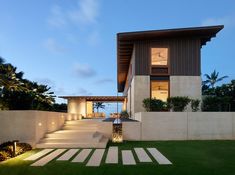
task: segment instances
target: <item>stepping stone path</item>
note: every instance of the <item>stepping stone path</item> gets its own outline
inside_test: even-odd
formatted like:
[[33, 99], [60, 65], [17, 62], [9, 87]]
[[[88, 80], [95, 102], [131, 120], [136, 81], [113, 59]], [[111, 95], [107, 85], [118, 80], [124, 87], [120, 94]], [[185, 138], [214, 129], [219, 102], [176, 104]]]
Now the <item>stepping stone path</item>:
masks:
[[96, 149], [92, 156], [88, 162], [86, 166], [100, 166], [100, 165], [103, 155], [105, 151], [105, 149]]
[[152, 162], [152, 161], [148, 155], [143, 148], [134, 148], [135, 151], [140, 162]]
[[80, 162], [80, 163], [84, 162], [92, 150], [93, 149], [84, 149], [71, 161], [74, 162]]
[[163, 165], [173, 164], [163, 155], [155, 148], [147, 148], [147, 149], [156, 160], [159, 164], [165, 164]]
[[71, 149], [65, 153], [60, 157], [56, 160], [63, 161], [64, 161], [68, 160], [80, 150], [78, 149]]
[[105, 163], [110, 164], [117, 164], [118, 162], [118, 147], [109, 147]]
[[55, 149], [45, 149], [41, 151], [23, 160], [30, 160], [31, 161], [36, 160], [41, 157], [54, 150]]
[[123, 149], [122, 154], [123, 165], [136, 165], [136, 163], [133, 155], [131, 150], [124, 150]]
[[58, 149], [53, 152], [44, 157], [32, 164], [30, 165], [33, 166], [43, 166], [54, 159], [55, 158], [65, 151], [67, 149]]
[[[30, 165], [33, 166], [43, 166], [55, 159], [58, 161], [67, 161], [71, 159], [79, 150], [80, 149], [55, 149], [57, 150], [51, 149], [45, 149], [41, 151], [24, 159], [24, 160], [31, 161], [37, 161]], [[155, 148], [147, 148], [147, 152], [144, 148], [134, 148], [134, 150], [138, 158], [137, 162], [140, 163], [154, 163], [152, 159], [152, 157], [161, 165], [168, 165], [173, 164]], [[82, 149], [75, 157], [71, 162], [82, 163], [86, 163], [86, 166], [92, 166], [96, 167], [100, 166], [102, 160], [105, 152], [105, 149], [95, 149], [93, 153], [89, 159], [88, 158], [91, 153], [93, 149]], [[118, 146], [109, 147], [107, 151], [107, 155], [105, 159], [105, 163], [108, 164], [118, 164]], [[122, 159], [122, 164], [125, 165], [135, 165], [137, 164], [134, 156], [132, 150], [123, 150], [121, 151]], [[85, 162], [87, 159], [88, 159], [88, 162]], [[151, 158], [149, 155], [150, 155], [151, 153]], [[56, 157], [61, 156], [58, 158]]]

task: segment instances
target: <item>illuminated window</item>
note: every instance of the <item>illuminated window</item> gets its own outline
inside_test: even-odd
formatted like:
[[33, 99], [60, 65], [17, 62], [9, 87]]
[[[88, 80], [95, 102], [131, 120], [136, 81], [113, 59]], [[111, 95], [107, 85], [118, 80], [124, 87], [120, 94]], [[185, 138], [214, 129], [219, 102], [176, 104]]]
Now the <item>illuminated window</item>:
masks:
[[168, 88], [169, 82], [167, 81], [152, 81], [151, 84], [151, 98], [154, 98], [159, 99], [166, 102], [169, 94]]
[[168, 55], [168, 48], [151, 48], [151, 64], [154, 65], [167, 65]]

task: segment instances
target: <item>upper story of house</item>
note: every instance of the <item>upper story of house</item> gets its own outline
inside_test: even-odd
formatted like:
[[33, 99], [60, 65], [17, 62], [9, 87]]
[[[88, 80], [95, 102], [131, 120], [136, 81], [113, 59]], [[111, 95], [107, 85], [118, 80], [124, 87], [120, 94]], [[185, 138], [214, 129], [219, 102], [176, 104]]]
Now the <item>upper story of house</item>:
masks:
[[216, 36], [216, 35], [224, 26], [220, 25], [218, 26], [197, 27], [189, 28], [172, 29], [162, 30], [158, 30], [134, 32], [118, 33], [117, 36], [117, 74], [118, 92], [124, 92], [129, 86], [133, 76], [138, 75], [148, 75], [152, 77], [158, 77], [162, 78], [172, 76], [201, 76], [201, 47], [211, 40], [211, 38]]

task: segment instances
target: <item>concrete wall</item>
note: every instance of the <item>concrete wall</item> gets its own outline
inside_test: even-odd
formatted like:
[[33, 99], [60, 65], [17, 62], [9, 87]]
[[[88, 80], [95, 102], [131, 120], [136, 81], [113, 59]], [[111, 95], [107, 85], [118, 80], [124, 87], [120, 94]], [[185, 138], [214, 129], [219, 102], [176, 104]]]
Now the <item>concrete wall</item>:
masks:
[[197, 99], [201, 99], [201, 83], [202, 81], [200, 76], [170, 76], [170, 96], [187, 96], [191, 98]]
[[130, 114], [130, 111], [132, 116], [134, 116], [135, 113], [145, 111], [145, 109], [143, 107], [143, 100], [150, 97], [150, 76], [143, 76], [137, 75], [139, 76], [133, 76], [133, 78], [131, 82], [131, 86], [129, 88], [127, 92], [128, 101], [127, 102], [127, 110]]
[[122, 128], [123, 140], [135, 140], [137, 141], [141, 139], [141, 135], [140, 130], [141, 126], [141, 122], [122, 122]]
[[86, 116], [86, 100], [84, 99], [68, 99], [68, 113], [75, 114], [79, 114], [83, 116]]
[[42, 111], [0, 111], [0, 143], [13, 140], [18, 140], [21, 142], [26, 142], [32, 145], [33, 147], [45, 134], [45, 133], [54, 131], [59, 129], [63, 126], [64, 122], [67, 118], [68, 117], [71, 119], [76, 118], [73, 116], [69, 116], [65, 113], [50, 112]]
[[139, 133], [140, 133], [140, 140], [210, 140], [214, 140], [235, 139], [235, 113], [227, 112], [142, 112], [135, 114], [135, 119], [141, 122]]

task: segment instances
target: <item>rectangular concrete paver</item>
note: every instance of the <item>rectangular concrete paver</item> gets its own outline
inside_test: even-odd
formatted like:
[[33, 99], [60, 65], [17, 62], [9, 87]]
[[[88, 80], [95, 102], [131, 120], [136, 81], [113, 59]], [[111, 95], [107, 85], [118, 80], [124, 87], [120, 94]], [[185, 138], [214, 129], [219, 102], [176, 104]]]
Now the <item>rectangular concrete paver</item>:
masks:
[[33, 155], [32, 155], [25, 159], [23, 160], [30, 160], [31, 161], [36, 160], [41, 157], [54, 150], [55, 149], [45, 149], [41, 151]]
[[152, 162], [151, 158], [150, 158], [143, 148], [134, 148], [135, 151], [140, 162]]
[[163, 155], [155, 148], [147, 148], [147, 149], [156, 160], [159, 164], [163, 164], [167, 165], [168, 164], [173, 164]]
[[47, 164], [47, 163], [51, 161], [65, 151], [67, 149], [58, 149], [56, 150], [44, 157], [35, 162], [36, 163], [31, 164], [31, 166], [43, 166]]
[[84, 149], [71, 161], [74, 162], [80, 162], [78, 163], [84, 162], [92, 150], [93, 149]]
[[109, 147], [105, 163], [116, 164], [118, 163], [118, 147]]
[[88, 162], [86, 166], [100, 166], [101, 161], [104, 153], [105, 151], [105, 149], [96, 149]]
[[71, 149], [69, 150], [62, 155], [62, 156], [57, 159], [57, 160], [61, 160], [64, 161], [69, 160], [72, 156], [76, 154], [79, 149]]
[[133, 155], [131, 150], [122, 150], [122, 157], [123, 165], [136, 165], [136, 163]]

